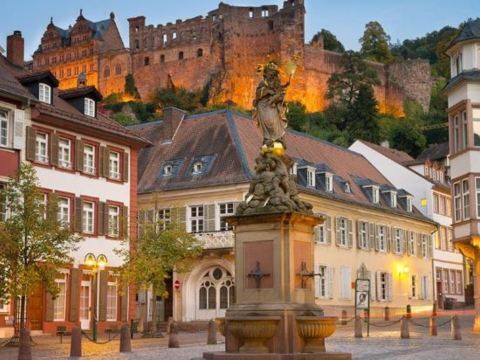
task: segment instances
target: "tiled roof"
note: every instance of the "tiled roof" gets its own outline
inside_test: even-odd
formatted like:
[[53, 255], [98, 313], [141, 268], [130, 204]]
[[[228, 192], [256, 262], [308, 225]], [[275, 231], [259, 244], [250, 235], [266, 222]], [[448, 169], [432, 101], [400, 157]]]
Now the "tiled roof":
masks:
[[475, 19], [477, 20], [471, 20], [466, 23], [463, 27], [460, 32], [450, 44], [449, 47], [451, 47], [456, 44], [463, 41], [475, 39], [480, 39], [480, 18]]
[[446, 91], [465, 80], [466, 81], [480, 81], [480, 70], [476, 69], [465, 71], [464, 71], [459, 74], [456, 76], [450, 79], [443, 89], [443, 91]]
[[372, 143], [369, 142], [364, 140], [359, 140], [359, 141], [385, 156], [394, 161], [400, 164], [402, 164], [407, 163], [414, 160], [415, 159], [405, 152], [396, 149], [390, 148]]
[[24, 73], [24, 70], [16, 67], [8, 62], [8, 61], [4, 56], [0, 54], [0, 93], [4, 94], [4, 96], [12, 96], [18, 98], [35, 102], [36, 100], [29, 91], [24, 88], [14, 76]]
[[48, 70], [43, 70], [41, 71], [31, 72], [27, 72], [19, 76], [17, 76], [17, 78], [21, 84], [25, 85], [30, 83], [37, 82], [42, 80], [47, 79], [51, 85], [55, 87], [58, 86], [59, 82], [58, 81], [52, 73]]
[[448, 156], [449, 152], [449, 143], [447, 142], [443, 142], [445, 143], [437, 144], [433, 145], [426, 149], [415, 159], [414, 163], [423, 163], [428, 160], [442, 160], [446, 158]]
[[98, 90], [93, 86], [83, 86], [81, 87], [63, 90], [60, 90], [58, 94], [62, 99], [67, 99], [74, 98], [87, 95], [88, 94], [93, 94], [94, 98], [98, 100], [102, 100], [102, 96]]
[[[262, 138], [260, 131], [251, 119], [243, 115], [226, 110], [188, 116], [181, 122], [174, 138], [171, 142], [161, 141], [163, 122], [158, 122], [131, 127], [154, 143], [153, 147], [141, 150], [139, 157], [139, 193], [203, 187], [217, 185], [247, 183], [254, 172], [255, 159], [259, 154]], [[372, 204], [359, 179], [392, 188], [392, 184], [363, 156], [347, 149], [296, 131], [288, 130], [286, 136], [287, 154], [299, 163], [312, 164], [317, 168], [328, 169], [334, 176], [333, 192], [329, 192], [319, 187], [315, 188], [306, 187], [299, 174], [299, 185], [304, 192], [370, 207], [379, 208], [404, 215], [417, 217], [429, 222], [416, 208], [413, 213], [408, 213], [401, 207], [392, 210], [383, 200], [378, 205]], [[210, 171], [202, 175], [192, 175], [188, 169], [194, 158], [207, 155], [214, 156]], [[163, 166], [174, 161], [179, 167], [176, 175], [162, 176]], [[350, 183], [351, 193], [345, 191], [345, 182]]]

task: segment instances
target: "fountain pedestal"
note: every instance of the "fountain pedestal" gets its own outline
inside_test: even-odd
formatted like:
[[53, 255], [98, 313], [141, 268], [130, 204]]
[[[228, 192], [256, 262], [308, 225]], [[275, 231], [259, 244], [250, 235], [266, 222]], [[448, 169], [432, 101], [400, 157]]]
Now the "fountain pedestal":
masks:
[[235, 226], [235, 259], [236, 303], [228, 309], [224, 319], [219, 319], [219, 329], [226, 338], [225, 352], [204, 353], [204, 359], [211, 360], [236, 359], [254, 359], [258, 360], [277, 359], [287, 360], [294, 359], [336, 359], [347, 360], [352, 358], [350, 354], [325, 352], [324, 339], [335, 332], [336, 318], [324, 317], [323, 311], [315, 302], [314, 291], [313, 232], [314, 226], [322, 223], [322, 218], [307, 214], [295, 212], [285, 213], [269, 213], [229, 217], [228, 222]]

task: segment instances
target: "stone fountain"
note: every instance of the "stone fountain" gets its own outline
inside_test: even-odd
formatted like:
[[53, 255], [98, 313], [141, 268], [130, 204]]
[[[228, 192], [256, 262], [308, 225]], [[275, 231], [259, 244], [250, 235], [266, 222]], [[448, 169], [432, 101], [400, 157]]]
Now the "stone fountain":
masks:
[[281, 85], [277, 65], [271, 62], [262, 67], [264, 80], [259, 84], [254, 104], [255, 108], [254, 118], [262, 129], [265, 141], [256, 162], [255, 174], [245, 201], [239, 205], [236, 215], [226, 220], [235, 227], [235, 259], [236, 303], [227, 310], [225, 318], [217, 319], [220, 331], [225, 337], [225, 352], [204, 353], [203, 359], [210, 360], [244, 359], [275, 360], [351, 359], [351, 354], [326, 352], [324, 340], [335, 332], [337, 318], [324, 316], [323, 310], [315, 304], [314, 289], [314, 257], [313, 239], [314, 227], [322, 223], [323, 219], [312, 214], [312, 206], [299, 198], [295, 178], [289, 171], [293, 162], [285, 153], [286, 145], [284, 139], [286, 122], [283, 98], [288, 84]]

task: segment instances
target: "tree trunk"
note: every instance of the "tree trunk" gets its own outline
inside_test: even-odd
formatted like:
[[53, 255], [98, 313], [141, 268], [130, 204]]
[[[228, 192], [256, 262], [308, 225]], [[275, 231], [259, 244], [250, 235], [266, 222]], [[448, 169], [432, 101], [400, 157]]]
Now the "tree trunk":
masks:
[[26, 312], [26, 296], [24, 295], [21, 296], [20, 316], [20, 329], [25, 329], [25, 316], [24, 316]]
[[154, 287], [152, 287], [152, 307], [153, 305], [152, 312], [152, 316], [151, 331], [154, 336], [157, 332], [157, 315], [156, 292]]

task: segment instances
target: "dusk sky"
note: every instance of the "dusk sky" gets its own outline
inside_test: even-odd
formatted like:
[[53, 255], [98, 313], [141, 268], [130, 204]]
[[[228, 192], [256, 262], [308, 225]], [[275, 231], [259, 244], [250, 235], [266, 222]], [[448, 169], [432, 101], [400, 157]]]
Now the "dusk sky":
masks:
[[[346, 48], [359, 50], [359, 41], [366, 23], [372, 20], [379, 21], [394, 42], [408, 38], [415, 38], [447, 25], [455, 26], [469, 18], [480, 17], [480, 0], [474, 0], [342, 0], [336, 1], [306, 0], [306, 41], [310, 40], [315, 33], [322, 28], [328, 29], [336, 35]], [[140, 15], [145, 15], [147, 24], [159, 24], [206, 14], [218, 6], [219, 0], [135, 0], [47, 0], [43, 1], [31, 0], [18, 0], [14, 1], [2, 1], [2, 20], [0, 24], [0, 45], [5, 48], [6, 36], [16, 30], [21, 30], [26, 40], [26, 59], [28, 59], [37, 47], [51, 16], [56, 25], [65, 28], [74, 22], [79, 13], [79, 9], [83, 9], [84, 16], [90, 20], [95, 21], [108, 18], [111, 11], [115, 13], [117, 22], [126, 46], [128, 46], [128, 25], [127, 18]], [[282, 5], [283, 1], [273, 0], [230, 0], [225, 2], [232, 5], [257, 6], [267, 4]]]

